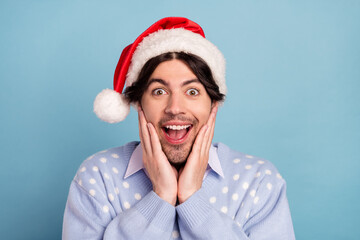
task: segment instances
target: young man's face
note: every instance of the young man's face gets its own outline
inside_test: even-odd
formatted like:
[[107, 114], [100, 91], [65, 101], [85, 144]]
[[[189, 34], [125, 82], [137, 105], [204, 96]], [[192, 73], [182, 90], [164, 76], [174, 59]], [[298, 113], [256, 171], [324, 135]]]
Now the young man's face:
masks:
[[186, 64], [179, 60], [175, 60], [161, 62], [150, 77], [149, 82], [149, 86], [141, 98], [141, 105], [147, 120], [153, 124], [159, 137], [162, 148], [168, 159], [173, 164], [178, 165], [185, 162], [191, 150], [196, 137], [200, 129], [207, 121], [211, 112], [212, 102], [204, 87]]

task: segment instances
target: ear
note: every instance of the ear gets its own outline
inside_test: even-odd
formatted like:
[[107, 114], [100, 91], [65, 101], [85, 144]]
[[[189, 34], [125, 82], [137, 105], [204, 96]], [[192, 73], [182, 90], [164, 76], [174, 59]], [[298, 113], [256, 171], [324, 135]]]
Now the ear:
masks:
[[212, 99], [211, 108], [212, 109], [217, 106], [219, 106], [219, 101], [213, 100]]
[[133, 104], [134, 108], [139, 112], [141, 110], [142, 110], [141, 102], [139, 101], [134, 103]]

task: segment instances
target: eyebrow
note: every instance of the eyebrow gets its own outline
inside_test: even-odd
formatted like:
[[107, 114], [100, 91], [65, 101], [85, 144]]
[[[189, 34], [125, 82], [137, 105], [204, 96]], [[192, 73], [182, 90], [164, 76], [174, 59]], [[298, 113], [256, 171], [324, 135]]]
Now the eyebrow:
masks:
[[182, 83], [182, 87], [183, 86], [193, 83], [199, 83], [201, 82], [197, 79], [190, 79], [192, 80], [188, 80]]
[[161, 79], [153, 78], [154, 79], [150, 79], [148, 83], [148, 87], [149, 86], [153, 83], [157, 82], [163, 85], [168, 86], [168, 85], [165, 81]]
[[[150, 79], [148, 83], [148, 85], [149, 87], [152, 83], [157, 82], [165, 86], [168, 86], [169, 84], [163, 80], [162, 79], [152, 78], [154, 79]], [[182, 87], [183, 86], [193, 83], [199, 83], [201, 82], [197, 79], [190, 79], [192, 80], [187, 80], [182, 83]]]

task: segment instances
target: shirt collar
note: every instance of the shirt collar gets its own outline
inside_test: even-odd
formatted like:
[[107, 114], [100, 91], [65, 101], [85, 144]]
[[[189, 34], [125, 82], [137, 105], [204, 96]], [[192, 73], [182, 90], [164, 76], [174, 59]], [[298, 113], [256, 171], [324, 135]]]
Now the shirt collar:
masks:
[[[130, 159], [127, 169], [125, 173], [124, 179], [143, 169], [145, 170], [145, 168], [142, 160], [142, 156], [143, 154], [141, 144], [138, 144], [138, 145], [133, 152]], [[217, 152], [217, 148], [212, 145], [211, 146], [209, 152], [209, 154], [208, 169], [212, 169], [214, 171], [223, 178], [224, 178], [224, 176], [220, 161]], [[206, 171], [206, 175], [207, 175], [209, 171]]]

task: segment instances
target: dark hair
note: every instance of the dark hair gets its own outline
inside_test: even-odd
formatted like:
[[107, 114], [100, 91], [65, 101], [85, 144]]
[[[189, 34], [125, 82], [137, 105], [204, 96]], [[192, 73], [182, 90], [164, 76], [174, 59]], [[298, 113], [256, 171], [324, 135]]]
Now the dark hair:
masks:
[[148, 87], [151, 74], [153, 73], [158, 65], [163, 62], [171, 60], [176, 59], [183, 61], [192, 71], [203, 85], [206, 90], [212, 101], [223, 101], [225, 97], [225, 94], [220, 93], [219, 88], [214, 79], [212, 75], [211, 70], [207, 64], [199, 57], [195, 55], [189, 53], [179, 52], [169, 52], [157, 56], [152, 58], [146, 62], [141, 71], [135, 83], [130, 86], [126, 88], [124, 94], [129, 103], [140, 102], [143, 94]]

